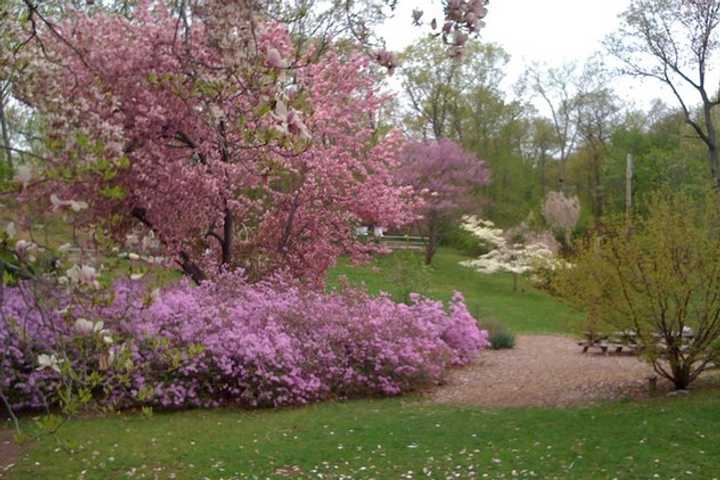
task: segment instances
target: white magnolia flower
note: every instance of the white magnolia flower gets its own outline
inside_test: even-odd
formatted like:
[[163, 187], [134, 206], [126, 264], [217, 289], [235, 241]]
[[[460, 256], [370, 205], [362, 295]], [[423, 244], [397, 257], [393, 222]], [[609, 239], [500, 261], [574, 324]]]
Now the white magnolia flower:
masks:
[[95, 268], [87, 265], [83, 265], [80, 269], [80, 282], [90, 284], [96, 281], [97, 274]]
[[129, 259], [132, 260], [139, 260], [140, 258], [140, 256], [138, 254], [134, 253], [129, 253], [128, 256]]
[[141, 245], [143, 250], [147, 251], [148, 250], [155, 249], [159, 247], [159, 242], [151, 231], [149, 234], [143, 237]]
[[66, 201], [59, 198], [55, 193], [50, 196], [50, 201], [53, 207], [53, 212], [63, 207], [67, 206], [75, 212], [79, 212], [88, 208], [87, 202], [74, 200], [68, 200]]
[[28, 260], [31, 262], [35, 260], [33, 255], [38, 249], [37, 245], [32, 242], [22, 239], [17, 241], [15, 245], [15, 249], [16, 253], [20, 256], [28, 256]]
[[95, 286], [96, 288], [100, 286], [97, 280], [97, 273], [94, 267], [86, 265], [79, 266], [74, 264], [71, 268], [66, 271], [66, 275], [73, 284], [82, 284]]
[[97, 322], [96, 322], [93, 328], [93, 331], [96, 333], [102, 333], [104, 329], [104, 323], [103, 321], [99, 321]]
[[23, 185], [23, 188], [26, 188], [32, 179], [33, 174], [31, 165], [21, 165], [16, 168], [15, 179], [17, 181]]
[[134, 281], [136, 281], [142, 279], [144, 275], [144, 273], [135, 273], [130, 275], [130, 279]]
[[15, 237], [17, 233], [16, 228], [14, 222], [9, 222], [6, 227], [5, 230], [9, 238], [11, 238], [11, 239]]
[[84, 201], [80, 201], [70, 200], [68, 203], [71, 209], [75, 212], [79, 212], [88, 208], [88, 204]]
[[103, 337], [103, 342], [108, 345], [112, 345], [113, 344], [113, 340], [111, 336], [107, 335], [106, 335], [104, 336]]
[[85, 335], [90, 334], [94, 328], [94, 324], [90, 321], [86, 319], [82, 318], [78, 318], [75, 322], [74, 327], [75, 331], [80, 334]]
[[56, 194], [52, 194], [50, 197], [50, 201], [53, 206], [53, 211], [57, 210], [65, 205], [65, 202], [59, 198]]
[[41, 370], [49, 368], [60, 374], [59, 362], [55, 354], [47, 355], [49, 354], [40, 354], [38, 357], [38, 363], [39, 365], [38, 370]]
[[126, 235], [125, 244], [128, 246], [132, 246], [136, 245], [139, 241], [138, 235], [134, 234], [128, 234]]

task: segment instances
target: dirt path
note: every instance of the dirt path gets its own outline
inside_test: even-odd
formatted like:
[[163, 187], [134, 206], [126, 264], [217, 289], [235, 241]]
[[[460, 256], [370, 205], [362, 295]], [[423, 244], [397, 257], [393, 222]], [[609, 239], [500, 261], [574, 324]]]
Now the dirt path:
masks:
[[647, 376], [652, 374], [652, 369], [635, 357], [627, 355], [591, 353], [583, 354], [575, 339], [562, 336], [519, 336], [514, 350], [484, 351], [475, 362], [467, 367], [453, 371], [448, 378], [448, 384], [432, 392], [430, 396], [435, 402], [471, 404], [490, 407], [509, 406], [566, 406], [620, 398], [647, 395], [648, 385]]

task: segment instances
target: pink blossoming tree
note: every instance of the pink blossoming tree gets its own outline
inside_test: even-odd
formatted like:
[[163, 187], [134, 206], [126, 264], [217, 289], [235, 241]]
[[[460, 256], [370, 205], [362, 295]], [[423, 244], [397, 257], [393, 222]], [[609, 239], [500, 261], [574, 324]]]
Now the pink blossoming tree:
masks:
[[426, 249], [426, 263], [430, 264], [437, 249], [442, 222], [455, 219], [466, 209], [478, 203], [478, 199], [474, 194], [475, 190], [489, 182], [490, 174], [485, 162], [464, 151], [461, 146], [451, 140], [444, 139], [437, 141], [425, 141], [408, 144], [404, 151], [403, 162], [398, 174], [401, 183], [411, 186], [422, 195], [424, 201], [420, 209], [423, 228], [428, 238]]
[[284, 25], [258, 20], [242, 1], [208, 2], [186, 35], [179, 34], [178, 22], [161, 3], [140, 2], [131, 19], [101, 12], [68, 14], [61, 23], [42, 22], [40, 16], [17, 32], [18, 39], [25, 36], [29, 45], [15, 52], [24, 66], [22, 82], [16, 82], [15, 95], [47, 118], [48, 143], [42, 181], [27, 182], [23, 198], [48, 205], [52, 193], [59, 202], [87, 202], [84, 221], [104, 227], [119, 238], [140, 227], [151, 230], [184, 272], [198, 282], [225, 268], [242, 267], [254, 279], [282, 269], [297, 277], [318, 280], [339, 254], [363, 255], [368, 247], [356, 242], [351, 232], [360, 219], [371, 216], [384, 225], [398, 225], [411, 220], [409, 190], [396, 186], [392, 171], [404, 141], [395, 131], [382, 136], [374, 126], [385, 97], [380, 93], [366, 55], [328, 50], [318, 62], [311, 49], [300, 56], [294, 49]]

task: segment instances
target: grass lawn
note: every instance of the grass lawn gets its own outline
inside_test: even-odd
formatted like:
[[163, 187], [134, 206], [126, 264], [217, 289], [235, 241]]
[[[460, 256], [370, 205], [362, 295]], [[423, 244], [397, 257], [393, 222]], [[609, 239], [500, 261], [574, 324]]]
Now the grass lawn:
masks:
[[708, 391], [681, 398], [573, 409], [482, 410], [477, 408], [427, 405], [414, 400], [381, 400], [323, 404], [297, 409], [251, 412], [223, 410], [157, 414], [149, 418], [132, 415], [71, 422], [60, 433], [70, 449], [46, 438], [17, 463], [10, 476], [11, 480], [151, 478], [158, 479], [238, 479], [271, 478], [375, 479], [428, 478], [651, 479], [694, 478], [711, 480], [720, 476], [720, 392]]
[[422, 254], [413, 252], [396, 252], [391, 255], [378, 258], [366, 265], [353, 265], [345, 259], [330, 272], [328, 281], [331, 286], [337, 285], [341, 275], [345, 275], [352, 284], [365, 284], [371, 293], [384, 291], [401, 301], [411, 290], [445, 301], [450, 299], [455, 290], [462, 292], [471, 311], [479, 320], [490, 319], [498, 321], [517, 333], [564, 333], [578, 331], [582, 316], [546, 294], [530, 286], [528, 282], [520, 279], [518, 292], [513, 292], [512, 276], [508, 274], [485, 275], [461, 266], [457, 263], [467, 258], [455, 251], [441, 248], [429, 268], [424, 267]]

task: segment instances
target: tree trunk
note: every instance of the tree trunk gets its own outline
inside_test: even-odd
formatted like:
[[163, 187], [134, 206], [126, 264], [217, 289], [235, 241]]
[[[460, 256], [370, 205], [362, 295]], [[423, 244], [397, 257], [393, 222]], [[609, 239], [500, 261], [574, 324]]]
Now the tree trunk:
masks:
[[670, 360], [671, 371], [673, 377], [672, 381], [676, 390], [686, 390], [690, 383], [690, 369], [686, 362], [684, 362], [675, 355]]
[[4, 150], [6, 161], [8, 168], [9, 172], [12, 172], [13, 166], [12, 154], [9, 148], [10, 144], [9, 134], [7, 122], [5, 114], [5, 100], [4, 96], [0, 96], [0, 127], [2, 134], [3, 145], [6, 147]]
[[227, 207], [224, 214], [223, 238], [222, 247], [222, 265], [229, 265], [232, 260], [232, 254], [233, 232], [234, 220], [232, 214]]
[[716, 145], [709, 145], [708, 149], [710, 168], [714, 186], [717, 191], [720, 191], [720, 153]]
[[[178, 259], [175, 260], [177, 264], [182, 268], [183, 273], [189, 277], [198, 285], [208, 278], [200, 267], [191, 260], [188, 254], [184, 251], [180, 251], [178, 254]], [[160, 235], [158, 235], [154, 226], [147, 217], [147, 212], [145, 208], [141, 207], [134, 207], [131, 211], [131, 216], [135, 218], [156, 234], [162, 243], [163, 241]]]
[[543, 200], [545, 197], [547, 192], [546, 163], [546, 153], [544, 149], [541, 153], [539, 165], [540, 167], [540, 179], [541, 193]]
[[425, 265], [431, 265], [434, 256], [437, 250], [438, 233], [437, 230], [437, 221], [434, 215], [432, 213], [429, 222], [429, 229], [428, 242], [426, 246], [425, 257]]

